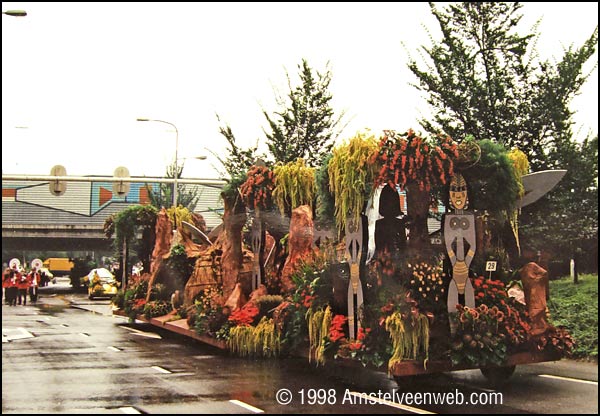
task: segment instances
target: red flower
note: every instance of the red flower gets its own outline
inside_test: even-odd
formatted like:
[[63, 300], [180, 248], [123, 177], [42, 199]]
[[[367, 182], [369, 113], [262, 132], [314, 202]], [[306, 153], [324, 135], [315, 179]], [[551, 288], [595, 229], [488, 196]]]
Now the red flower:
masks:
[[329, 337], [332, 342], [337, 342], [345, 337], [344, 328], [344, 324], [346, 323], [347, 317], [343, 315], [335, 315], [332, 320], [329, 333]]
[[309, 308], [312, 306], [312, 301], [313, 301], [315, 297], [313, 296], [308, 295], [304, 297], [303, 304], [304, 307]]
[[357, 341], [358, 342], [350, 342], [348, 345], [350, 350], [352, 351], [356, 351], [362, 348], [362, 343]]
[[259, 313], [259, 309], [255, 305], [251, 304], [246, 304], [243, 308], [234, 310], [229, 317], [228, 320], [234, 322], [236, 325], [247, 326], [251, 325], [253, 323], [254, 319]]

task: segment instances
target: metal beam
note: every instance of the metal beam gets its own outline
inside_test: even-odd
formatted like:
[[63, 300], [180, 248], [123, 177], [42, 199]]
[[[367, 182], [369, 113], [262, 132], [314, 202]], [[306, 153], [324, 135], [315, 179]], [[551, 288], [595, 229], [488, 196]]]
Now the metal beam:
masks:
[[[37, 175], [18, 175], [2, 174], [2, 181], [55, 181], [78, 182], [118, 182], [141, 183], [175, 183], [175, 178], [151, 177], [127, 177], [117, 178], [113, 176], [67, 176]], [[195, 178], [197, 179], [187, 178], [178, 178], [176, 182], [188, 184], [222, 186], [228, 183], [224, 180]]]

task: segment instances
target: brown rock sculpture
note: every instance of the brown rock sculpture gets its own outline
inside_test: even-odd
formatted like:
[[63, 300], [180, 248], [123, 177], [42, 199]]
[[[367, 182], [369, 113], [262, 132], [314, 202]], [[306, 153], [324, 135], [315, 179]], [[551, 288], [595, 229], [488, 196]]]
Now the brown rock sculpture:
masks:
[[169, 254], [170, 250], [173, 233], [172, 230], [172, 223], [169, 218], [166, 209], [163, 207], [157, 215], [157, 219], [155, 229], [156, 240], [155, 241], [155, 245], [152, 253], [151, 274], [154, 274], [162, 262], [163, 257]]
[[244, 260], [242, 248], [242, 230], [246, 220], [246, 216], [245, 207], [240, 199], [235, 197], [228, 197], [223, 193], [224, 208], [223, 223], [223, 231], [219, 236], [217, 242], [221, 244], [222, 250], [222, 273], [223, 295], [226, 299], [231, 295], [235, 286], [239, 281], [240, 273]]
[[312, 260], [314, 256], [313, 241], [313, 226], [312, 211], [310, 207], [306, 205], [302, 205], [293, 210], [290, 224], [289, 243], [289, 254], [282, 271], [281, 278], [281, 286], [283, 292], [291, 292], [294, 288], [291, 276], [298, 268], [302, 262]]
[[531, 336], [537, 336], [544, 334], [550, 327], [547, 320], [546, 309], [548, 275], [547, 271], [534, 262], [530, 262], [521, 268], [519, 272], [525, 294], [525, 301], [528, 308], [529, 314], [531, 321]]
[[224, 306], [228, 308], [232, 311], [242, 307], [246, 302], [246, 300], [240, 283], [237, 283], [234, 288], [230, 295], [226, 301]]

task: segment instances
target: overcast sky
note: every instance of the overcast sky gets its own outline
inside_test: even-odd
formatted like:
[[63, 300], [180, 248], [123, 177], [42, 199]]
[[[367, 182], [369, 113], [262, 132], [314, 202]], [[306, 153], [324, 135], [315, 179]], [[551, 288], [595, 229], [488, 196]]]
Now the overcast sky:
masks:
[[[419, 129], [417, 119], [428, 110], [424, 99], [410, 83], [416, 81], [407, 68], [408, 55], [401, 43], [413, 54], [420, 45], [429, 44], [424, 26], [438, 36], [436, 24], [426, 3], [48, 3], [2, 2], [2, 10], [25, 9], [27, 17], [2, 16], [2, 174], [49, 174], [53, 165], [64, 165], [68, 175], [111, 175], [118, 166], [126, 166], [132, 176], [161, 176], [175, 157], [175, 131], [164, 123], [135, 121], [139, 117], [158, 119], [175, 124], [179, 132], [178, 157], [208, 156], [207, 161], [181, 160], [185, 165], [183, 177], [217, 178], [214, 166], [220, 166], [209, 150], [225, 156], [226, 142], [218, 132], [220, 124], [229, 123], [243, 148], [257, 143], [265, 150], [262, 128], [267, 126], [261, 110], [276, 111], [274, 87], [286, 94], [286, 69], [295, 81], [299, 62], [305, 57], [312, 68], [322, 71], [329, 60], [333, 78], [330, 88], [334, 111], [345, 111], [348, 124], [340, 139], [352, 137], [357, 130], [367, 127], [376, 132], [389, 128], [400, 130]], [[542, 18], [538, 48], [542, 58], [562, 58], [563, 47], [582, 45], [598, 24], [598, 3], [524, 3], [521, 33], [527, 32], [538, 18]], [[573, 103], [579, 138], [598, 131], [598, 74], [597, 69]], [[588, 69], [598, 60], [596, 52]]]

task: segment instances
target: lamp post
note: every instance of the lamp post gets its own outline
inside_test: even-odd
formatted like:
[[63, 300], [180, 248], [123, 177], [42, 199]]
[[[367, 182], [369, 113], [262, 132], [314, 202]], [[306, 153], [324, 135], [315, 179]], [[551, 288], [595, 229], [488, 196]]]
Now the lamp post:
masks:
[[178, 201], [178, 178], [179, 174], [178, 165], [178, 130], [176, 126], [172, 123], [167, 121], [155, 119], [141, 118], [137, 118], [137, 121], [151, 121], [158, 122], [170, 125], [175, 129], [176, 135], [175, 161], [174, 187], [173, 194], [173, 206], [176, 210]]

